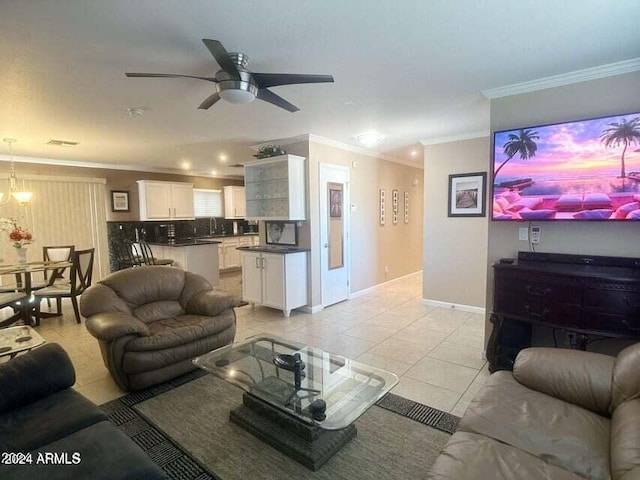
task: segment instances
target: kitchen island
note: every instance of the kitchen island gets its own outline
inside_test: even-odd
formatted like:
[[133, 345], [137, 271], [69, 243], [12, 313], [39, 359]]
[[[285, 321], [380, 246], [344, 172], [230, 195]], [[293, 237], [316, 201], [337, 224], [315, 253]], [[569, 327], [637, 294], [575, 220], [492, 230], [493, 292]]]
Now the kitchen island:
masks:
[[243, 300], [252, 304], [258, 304], [282, 310], [285, 317], [289, 317], [291, 310], [308, 304], [308, 249], [291, 246], [258, 245], [237, 248], [242, 257], [242, 284]]
[[222, 241], [212, 239], [186, 239], [164, 242], [148, 242], [155, 258], [173, 259], [173, 265], [184, 270], [200, 275], [206, 279], [212, 286], [217, 287], [219, 283], [218, 246]]

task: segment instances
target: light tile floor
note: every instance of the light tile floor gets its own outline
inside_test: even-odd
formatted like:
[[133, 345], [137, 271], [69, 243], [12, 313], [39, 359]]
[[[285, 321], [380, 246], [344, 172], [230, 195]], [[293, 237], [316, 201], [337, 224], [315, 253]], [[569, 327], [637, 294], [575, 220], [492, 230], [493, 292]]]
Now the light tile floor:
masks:
[[[483, 355], [484, 316], [452, 309], [437, 308], [425, 305], [421, 300], [422, 274], [415, 274], [383, 286], [368, 294], [330, 307], [314, 315], [294, 311], [290, 318], [283, 318], [282, 312], [264, 307], [245, 306], [237, 309], [237, 341], [262, 332], [274, 334], [324, 349], [400, 375], [400, 382], [392, 391], [396, 394], [457, 415], [462, 415], [469, 402], [489, 375]], [[100, 404], [124, 394], [113, 382], [103, 364], [97, 342], [87, 331], [84, 324], [76, 324], [70, 304], [63, 303], [63, 317], [44, 319], [38, 329], [48, 342], [59, 342], [68, 352], [77, 372], [75, 388], [90, 399]], [[223, 275], [220, 287], [237, 294], [240, 287], [239, 273]]]

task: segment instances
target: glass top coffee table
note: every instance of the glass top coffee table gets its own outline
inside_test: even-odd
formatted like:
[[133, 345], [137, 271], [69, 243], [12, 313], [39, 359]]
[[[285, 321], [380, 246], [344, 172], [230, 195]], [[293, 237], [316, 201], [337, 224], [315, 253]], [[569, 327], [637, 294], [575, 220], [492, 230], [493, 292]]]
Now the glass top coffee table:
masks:
[[312, 347], [267, 334], [252, 337], [244, 341], [220, 348], [195, 359], [196, 365], [245, 390], [243, 397], [243, 405], [231, 411], [230, 419], [255, 435], [315, 471], [357, 434], [354, 422], [371, 406], [397, 384], [399, 378], [394, 374]]
[[28, 351], [45, 343], [44, 338], [39, 335], [35, 330], [28, 326], [18, 326], [16, 327], [12, 327], [0, 329], [0, 357], [7, 356], [14, 358], [18, 353]]

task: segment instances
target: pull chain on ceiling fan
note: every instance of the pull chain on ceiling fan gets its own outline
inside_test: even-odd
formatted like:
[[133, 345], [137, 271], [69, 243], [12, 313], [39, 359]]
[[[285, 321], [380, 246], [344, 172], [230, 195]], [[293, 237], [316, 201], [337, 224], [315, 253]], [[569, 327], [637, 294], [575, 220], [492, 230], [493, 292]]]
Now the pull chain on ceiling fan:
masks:
[[209, 50], [221, 68], [213, 77], [197, 76], [177, 74], [145, 73], [124, 73], [128, 77], [163, 78], [192, 78], [214, 83], [216, 91], [200, 104], [199, 109], [208, 109], [222, 98], [230, 103], [241, 104], [249, 103], [256, 98], [284, 109], [290, 112], [295, 112], [300, 109], [267, 88], [271, 87], [294, 84], [317, 83], [334, 82], [332, 75], [281, 74], [261, 73], [251, 72], [246, 67], [250, 58], [241, 53], [228, 53], [222, 44], [218, 40], [203, 39], [204, 44]]

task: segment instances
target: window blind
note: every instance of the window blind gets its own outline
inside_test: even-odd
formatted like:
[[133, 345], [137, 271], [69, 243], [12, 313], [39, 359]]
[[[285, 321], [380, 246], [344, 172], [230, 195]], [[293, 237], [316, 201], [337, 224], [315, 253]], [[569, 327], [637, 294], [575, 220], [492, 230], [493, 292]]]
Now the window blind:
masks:
[[194, 189], [194, 217], [223, 217], [222, 208], [222, 194], [221, 190], [199, 189]]

